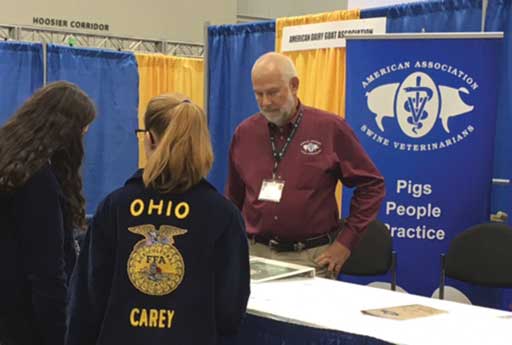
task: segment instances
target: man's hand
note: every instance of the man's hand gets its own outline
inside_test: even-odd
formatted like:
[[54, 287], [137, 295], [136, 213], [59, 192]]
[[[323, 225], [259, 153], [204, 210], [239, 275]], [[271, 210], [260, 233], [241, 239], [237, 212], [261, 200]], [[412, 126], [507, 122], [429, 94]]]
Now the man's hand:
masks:
[[337, 277], [342, 267], [351, 254], [351, 251], [343, 245], [337, 241], [334, 241], [328, 248], [315, 259], [315, 262], [321, 267], [328, 265], [327, 270], [335, 277]]

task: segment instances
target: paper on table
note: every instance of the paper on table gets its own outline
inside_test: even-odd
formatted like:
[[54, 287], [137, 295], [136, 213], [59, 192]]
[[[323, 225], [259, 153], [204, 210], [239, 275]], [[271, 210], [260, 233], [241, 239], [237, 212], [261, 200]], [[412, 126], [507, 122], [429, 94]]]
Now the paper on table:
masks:
[[407, 320], [417, 318], [430, 316], [439, 314], [446, 313], [446, 311], [437, 309], [430, 307], [422, 305], [416, 304], [411, 305], [397, 306], [393, 307], [376, 309], [366, 310], [362, 310], [363, 314], [385, 318], [397, 320]]

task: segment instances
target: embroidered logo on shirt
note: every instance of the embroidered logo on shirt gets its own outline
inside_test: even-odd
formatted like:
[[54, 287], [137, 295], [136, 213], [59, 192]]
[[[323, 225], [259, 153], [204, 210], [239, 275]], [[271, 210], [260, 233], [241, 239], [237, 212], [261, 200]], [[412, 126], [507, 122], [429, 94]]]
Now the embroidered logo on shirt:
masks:
[[145, 294], [149, 295], [160, 296], [168, 294], [175, 290], [181, 284], [185, 271], [185, 267], [183, 259], [179, 251], [174, 245], [174, 236], [186, 234], [187, 230], [172, 226], [167, 225], [163, 225], [157, 230], [154, 225], [150, 224], [127, 228], [132, 233], [143, 235], [146, 238], [136, 243], [130, 255], [127, 266], [129, 279], [136, 289]]
[[322, 149], [321, 148], [322, 143], [315, 140], [306, 140], [308, 141], [304, 141], [300, 144], [301, 152], [306, 155], [316, 155], [320, 153], [321, 153]]

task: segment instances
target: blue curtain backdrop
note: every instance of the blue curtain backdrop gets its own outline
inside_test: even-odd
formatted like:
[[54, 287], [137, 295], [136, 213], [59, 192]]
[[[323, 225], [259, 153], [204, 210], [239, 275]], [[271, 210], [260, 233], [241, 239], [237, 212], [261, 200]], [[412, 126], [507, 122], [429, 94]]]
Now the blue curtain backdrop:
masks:
[[121, 186], [124, 182], [137, 168], [138, 160], [138, 147], [134, 131], [137, 127], [138, 97], [138, 74], [135, 56], [131, 53], [92, 49], [74, 48], [52, 45], [48, 45], [48, 82], [59, 80], [66, 80], [77, 84], [96, 102], [98, 116], [89, 129], [85, 140], [84, 187], [87, 204], [87, 213], [93, 213], [99, 202], [111, 191]]
[[[494, 165], [494, 177], [508, 179], [512, 179], [512, 141], [509, 136], [512, 130], [512, 28], [512, 1], [508, 0], [490, 0], [487, 9], [485, 31], [504, 31], [504, 37], [499, 64], [500, 77], [498, 83], [498, 102], [496, 135]], [[512, 185], [494, 185], [493, 189], [491, 207], [493, 213], [501, 210], [506, 212], [509, 216], [508, 224], [512, 224]], [[507, 289], [497, 293], [500, 302], [499, 306], [503, 309], [512, 310], [512, 289]]]
[[209, 75], [208, 92], [208, 121], [211, 134], [215, 157], [215, 161], [209, 179], [219, 191], [223, 192], [227, 176], [228, 156], [229, 147], [234, 130], [239, 123], [258, 110], [252, 89], [251, 76], [252, 65], [259, 56], [270, 51], [274, 51], [275, 41], [275, 21], [234, 25], [211, 26], [208, 30], [208, 71]]
[[27, 98], [37, 89], [43, 85], [43, 62], [42, 45], [40, 44], [13, 42], [0, 42], [0, 126], [4, 123]]
[[387, 17], [387, 33], [416, 32], [474, 32], [481, 31], [482, 0], [444, 0], [442, 1], [436, 1], [420, 2], [393, 6], [362, 10], [360, 15], [361, 19], [377, 17]]
[[[508, 0], [491, 0], [488, 5], [486, 17], [486, 31], [504, 31], [504, 40], [499, 63], [500, 75], [500, 79], [498, 82], [498, 102], [497, 125], [497, 132], [495, 146], [494, 169], [494, 177], [505, 179], [512, 179], [512, 140], [510, 140], [510, 134], [512, 130], [512, 30], [512, 1]], [[494, 213], [500, 210], [508, 213], [509, 217], [508, 223], [512, 225], [512, 185], [496, 185], [493, 189], [492, 209]]]

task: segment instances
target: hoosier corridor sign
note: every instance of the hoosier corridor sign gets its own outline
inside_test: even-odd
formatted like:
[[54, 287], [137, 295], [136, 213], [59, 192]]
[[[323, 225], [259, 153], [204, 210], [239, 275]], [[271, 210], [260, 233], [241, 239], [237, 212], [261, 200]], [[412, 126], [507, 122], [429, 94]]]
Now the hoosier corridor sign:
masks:
[[458, 35], [453, 37], [424, 35], [420, 37], [397, 35], [388, 35], [373, 39], [347, 39], [347, 77], [346, 118], [386, 179], [387, 195], [378, 218], [386, 224], [392, 235], [395, 249], [398, 253], [398, 284], [407, 291], [431, 296], [439, 285], [440, 253], [445, 252], [451, 239], [466, 228], [477, 223], [487, 222], [489, 218], [493, 152], [496, 120], [496, 52], [501, 40], [495, 37]]

